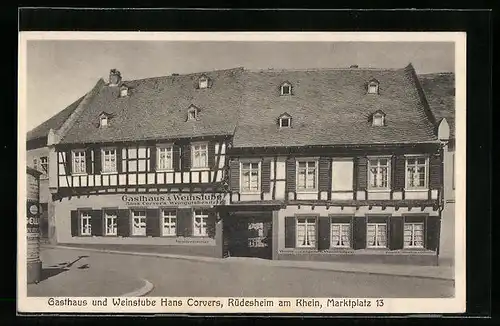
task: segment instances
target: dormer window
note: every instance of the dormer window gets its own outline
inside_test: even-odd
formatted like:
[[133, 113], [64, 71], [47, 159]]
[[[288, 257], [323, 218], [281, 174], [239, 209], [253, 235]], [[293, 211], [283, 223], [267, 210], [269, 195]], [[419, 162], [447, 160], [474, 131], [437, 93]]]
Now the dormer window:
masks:
[[280, 115], [278, 119], [279, 127], [282, 128], [286, 128], [291, 127], [291, 116], [287, 113], [286, 112], [281, 115]]
[[187, 112], [187, 121], [193, 120], [197, 120], [198, 118], [199, 109], [193, 105], [191, 106], [190, 106]]
[[372, 117], [372, 125], [375, 126], [385, 126], [385, 113], [379, 110], [380, 111], [375, 112]]
[[379, 83], [376, 79], [372, 79], [368, 82], [368, 86], [367, 93], [370, 94], [378, 94], [379, 92]]
[[100, 119], [100, 125], [101, 129], [102, 127], [106, 127], [108, 124], [108, 117], [106, 116], [102, 116]]
[[199, 82], [198, 80], [199, 84], [200, 85], [198, 85], [200, 89], [204, 89], [208, 88], [209, 84], [209, 80], [208, 77], [204, 76], [202, 76], [201, 78], [200, 76]]
[[129, 91], [128, 87], [124, 86], [123, 85], [120, 89], [120, 97], [125, 97], [129, 95]]
[[289, 82], [285, 82], [281, 85], [280, 90], [280, 94], [283, 95], [291, 95], [292, 93], [292, 86]]
[[107, 112], [102, 112], [99, 116], [99, 126], [100, 128], [104, 128], [108, 126], [109, 125], [109, 121], [112, 117], [112, 114], [106, 113]]

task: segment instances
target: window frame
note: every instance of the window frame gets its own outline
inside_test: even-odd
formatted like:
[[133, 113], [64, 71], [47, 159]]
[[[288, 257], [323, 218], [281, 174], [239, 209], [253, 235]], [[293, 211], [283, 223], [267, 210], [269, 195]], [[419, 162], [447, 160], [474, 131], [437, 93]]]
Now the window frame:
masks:
[[[372, 81], [368, 83], [367, 88], [367, 94], [373, 94], [377, 95], [379, 92], [379, 84], [377, 82], [373, 81]], [[376, 91], [372, 92], [370, 91], [373, 86], [375, 90]]]
[[[198, 88], [201, 89], [205, 89], [209, 88], [209, 78], [205, 76], [201, 76], [198, 81]], [[201, 86], [203, 85], [204, 87]]]
[[[171, 143], [166, 143], [164, 144], [158, 144], [156, 147], [156, 171], [161, 172], [170, 172], [174, 171], [174, 145]], [[160, 151], [169, 148], [170, 148], [170, 167], [164, 168], [163, 169], [160, 165]]]
[[108, 117], [103, 115], [104, 116], [101, 116], [99, 120], [99, 124], [100, 128], [104, 128], [108, 126], [109, 126], [109, 121]]
[[[330, 235], [329, 233], [330, 241], [330, 248], [337, 249], [348, 248], [352, 248], [353, 243], [352, 238], [353, 229], [352, 225], [352, 221], [347, 222], [343, 221], [344, 222], [337, 221], [336, 222], [334, 218], [330, 218]], [[333, 240], [332, 227], [335, 223], [335, 225], [340, 225], [340, 229], [339, 227], [340, 232], [339, 236], [342, 242], [342, 226], [344, 225], [348, 225], [349, 227], [348, 238], [349, 244], [347, 245], [335, 245], [333, 244]]]
[[[262, 164], [261, 160], [244, 160], [239, 162], [240, 166], [239, 165], [240, 175], [240, 193], [243, 194], [256, 194], [260, 193], [262, 188], [261, 183]], [[257, 168], [258, 174], [258, 189], [256, 190], [244, 190], [243, 187], [243, 164], [258, 164]], [[252, 169], [249, 170], [252, 171]], [[251, 184], [251, 179], [250, 181]], [[251, 178], [251, 174], [250, 177]]]
[[[197, 238], [208, 237], [208, 227], [207, 229], [208, 223], [209, 213], [207, 208], [201, 207], [193, 207], [192, 212], [192, 236]], [[201, 218], [200, 222], [201, 224], [200, 229], [204, 229], [204, 233], [202, 234], [195, 234], [196, 226], [196, 218]], [[203, 213], [199, 215], [196, 215], [196, 211], [200, 211]]]
[[[410, 155], [405, 155], [405, 191], [427, 191], [429, 188], [429, 156], [427, 155], [412, 154]], [[408, 166], [409, 168], [408, 161], [410, 159], [414, 159], [416, 160], [420, 158], [424, 158], [425, 160], [424, 167], [425, 169], [424, 186], [413, 187], [409, 187]], [[419, 166], [417, 162], [417, 167]]]
[[[385, 115], [381, 113], [374, 113], [372, 117], [372, 126], [378, 127], [382, 127], [385, 126]], [[380, 119], [381, 123], [379, 124], [374, 122], [378, 119]]]
[[[176, 237], [177, 235], [177, 212], [175, 208], [167, 208], [163, 207], [165, 208], [160, 208], [160, 228], [161, 236], [164, 237]], [[173, 222], [174, 226], [174, 230], [173, 234], [166, 234], [164, 233], [165, 229], [165, 218], [169, 218], [169, 224], [173, 224], [172, 223], [172, 219], [176, 220]], [[169, 213], [168, 217], [164, 215], [165, 212]], [[170, 225], [169, 230], [171, 230], [171, 225]], [[173, 215], [169, 215], [172, 214], [173, 212]]]
[[[389, 233], [389, 229], [387, 221], [385, 222], [370, 222], [368, 218], [367, 217], [366, 226], [366, 242], [365, 244], [367, 249], [387, 249], [389, 245], [389, 237], [388, 239]], [[375, 231], [374, 229], [376, 240], [377, 238], [379, 233], [378, 232], [378, 227], [380, 226], [384, 226], [385, 228], [385, 246], [375, 246], [370, 244], [369, 242], [368, 233], [368, 229], [370, 225], [374, 225], [375, 227]]]
[[[79, 212], [78, 210], [79, 218], [79, 236], [86, 237], [92, 236], [92, 215], [89, 211], [85, 210], [80, 210]], [[84, 232], [84, 230], [83, 225], [84, 227], [83, 220], [88, 220], [88, 224], [89, 228], [88, 227], [89, 232], [88, 233]]]
[[[295, 248], [302, 249], [314, 249], [318, 247], [318, 216], [316, 215], [296, 215], [295, 218]], [[308, 229], [307, 225], [314, 225], [314, 233], [315, 237], [314, 240], [314, 244], [310, 245], [301, 245], [299, 242], [299, 238], [298, 234], [299, 228], [299, 219], [305, 219], [306, 223], [305, 224], [305, 235], [307, 239], [309, 236]], [[314, 223], [310, 223], [306, 222], [309, 220], [314, 220]]]
[[[74, 175], [86, 175], [88, 174], [87, 167], [87, 158], [86, 151], [83, 149], [75, 149], [71, 150], [71, 174]], [[79, 157], [81, 161], [82, 156], [81, 154], [83, 154], [83, 172], [74, 172], [77, 170], [76, 167], [75, 163], [76, 153], [79, 153]], [[79, 163], [82, 164], [81, 162]]]
[[[319, 158], [297, 158], [296, 161], [296, 170], [295, 168], [296, 177], [295, 184], [297, 193], [317, 193], [319, 189], [318, 183], [319, 173]], [[307, 182], [307, 173], [309, 168], [308, 163], [313, 162], [315, 163], [315, 187], [313, 188], [303, 188], [299, 187], [299, 163], [303, 163], [305, 162], [306, 164], [306, 184]]]
[[[115, 147], [103, 147], [105, 148], [101, 148], [101, 174], [116, 174], [118, 173], [117, 158], [117, 148]], [[113, 150], [114, 152], [115, 171], [107, 171], [104, 169], [105, 165], [105, 151], [110, 151]]]
[[[280, 128], [290, 128], [291, 126], [291, 117], [280, 117], [279, 120], [279, 124]], [[287, 125], [285, 126], [283, 125], [283, 121], [285, 120], [287, 121]]]
[[[392, 161], [391, 163], [392, 157], [390, 156], [371, 156], [367, 157], [368, 162], [367, 163], [367, 188], [369, 192], [388, 192], [391, 190], [392, 184], [392, 180], [391, 176], [392, 170]], [[381, 159], [386, 159], [387, 161], [387, 186], [385, 187], [375, 187], [371, 186], [371, 168], [370, 170], [371, 164], [370, 160], [377, 160], [379, 161]], [[380, 163], [378, 163], [376, 167], [380, 168]]]
[[[280, 85], [280, 95], [283, 96], [288, 96], [292, 95], [292, 87], [291, 83], [287, 82], [285, 82]], [[284, 88], [287, 87], [288, 87], [288, 93], [284, 93]]]
[[[39, 158], [40, 162], [41, 172], [43, 172], [43, 175], [42, 173], [41, 178], [47, 178], [49, 173], [49, 169], [48, 156], [42, 156]], [[44, 160], [45, 158], [45, 163], [43, 162]], [[44, 168], [44, 164], [45, 166], [47, 168]]]
[[[201, 171], [208, 170], [210, 169], [209, 164], [209, 157], [208, 159], [209, 153], [209, 142], [193, 142], [190, 147], [191, 153], [190, 152], [191, 158], [191, 166], [190, 170], [193, 171]], [[195, 159], [195, 146], [203, 146], [201, 145], [205, 146], [206, 150], [206, 166], [203, 167], [199, 166], [194, 166]]]
[[[103, 209], [103, 214], [104, 218], [103, 219], [104, 225], [103, 229], [104, 229], [103, 235], [105, 236], [112, 237], [117, 237], [118, 235], [118, 214], [108, 214], [109, 210], [110, 212], [112, 210]], [[108, 233], [108, 224], [107, 222], [108, 218], [114, 219], [114, 232], [112, 233]]]
[[[133, 237], [146, 237], [147, 235], [147, 210], [144, 208], [135, 208], [130, 210], [131, 211], [130, 218], [130, 235]], [[144, 234], [136, 234], [134, 231], [138, 230], [135, 226], [135, 219], [141, 219], [143, 218], [144, 220], [144, 225], [143, 230], [144, 228]], [[135, 216], [136, 211], [137, 212], [143, 212], [145, 216]], [[143, 223], [140, 220], [139, 223]], [[138, 228], [141, 229], [143, 228]]]
[[[414, 221], [410, 222], [404, 221], [403, 226], [403, 248], [406, 249], [424, 249], [425, 247], [425, 238], [426, 232], [425, 227], [425, 223], [424, 221], [416, 222]], [[406, 226], [407, 224], [413, 226], [412, 228], [411, 235], [412, 238], [411, 243], [415, 242], [414, 237], [415, 239], [415, 231], [414, 227], [416, 225], [421, 225], [422, 227], [422, 238], [421, 243], [423, 243], [419, 246], [413, 245], [406, 245], [405, 236]]]
[[[198, 118], [198, 109], [196, 107], [192, 106], [187, 111], [187, 121], [196, 121]], [[191, 113], [193, 113], [193, 117], [191, 117]]]

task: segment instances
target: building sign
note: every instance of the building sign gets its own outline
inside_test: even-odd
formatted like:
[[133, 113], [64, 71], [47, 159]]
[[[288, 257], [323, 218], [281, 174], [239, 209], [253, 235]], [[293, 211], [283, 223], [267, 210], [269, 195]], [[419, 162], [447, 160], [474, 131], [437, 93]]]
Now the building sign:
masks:
[[132, 195], [122, 195], [122, 201], [128, 206], [182, 206], [205, 205], [223, 205], [225, 202], [226, 194], [222, 193], [213, 193], [195, 194], [189, 193], [191, 194], [162, 194], [154, 195], [150, 194]]

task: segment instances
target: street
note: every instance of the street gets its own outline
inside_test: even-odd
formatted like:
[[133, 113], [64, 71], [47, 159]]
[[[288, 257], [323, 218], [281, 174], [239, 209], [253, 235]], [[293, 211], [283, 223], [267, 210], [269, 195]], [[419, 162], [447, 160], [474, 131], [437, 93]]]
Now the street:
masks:
[[[263, 297], [403, 297], [411, 298], [434, 297], [453, 297], [454, 287], [452, 281], [387, 275], [374, 275], [362, 273], [351, 273], [260, 265], [228, 260], [217, 262], [207, 262], [104, 253], [62, 249], [44, 249], [41, 256], [45, 267], [63, 262], [77, 261], [64, 272], [66, 280], [74, 274], [74, 283], [78, 284], [84, 272], [97, 276], [102, 274], [129, 277], [134, 280], [145, 279], [152, 283], [155, 288], [146, 296], [226, 296]], [[115, 295], [120, 289], [109, 288], [110, 295]], [[102, 287], [119, 285], [107, 284], [103, 281]], [[133, 289], [125, 289], [121, 292], [129, 292]], [[61, 286], [71, 286], [71, 284], [61, 284]], [[59, 276], [53, 275], [54, 280]]]

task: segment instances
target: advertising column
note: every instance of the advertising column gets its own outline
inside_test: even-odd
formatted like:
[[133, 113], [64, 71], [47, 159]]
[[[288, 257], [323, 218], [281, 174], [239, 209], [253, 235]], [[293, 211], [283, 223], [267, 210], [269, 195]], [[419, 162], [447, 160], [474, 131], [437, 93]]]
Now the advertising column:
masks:
[[39, 177], [41, 173], [31, 168], [27, 168], [27, 182], [26, 186], [27, 196], [27, 231], [26, 235], [27, 245], [27, 280], [28, 284], [32, 283], [36, 283], [40, 281], [42, 266], [40, 259], [40, 244], [39, 213]]

